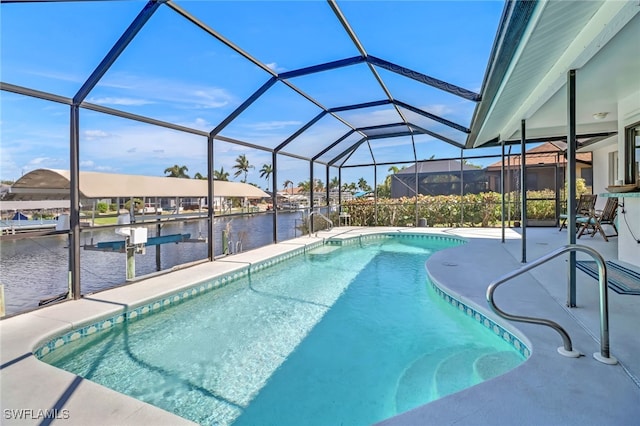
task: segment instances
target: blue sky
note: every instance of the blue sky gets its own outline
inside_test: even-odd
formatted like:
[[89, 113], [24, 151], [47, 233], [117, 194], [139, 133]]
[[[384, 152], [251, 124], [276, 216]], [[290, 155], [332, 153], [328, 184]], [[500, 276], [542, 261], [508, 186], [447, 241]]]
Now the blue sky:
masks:
[[[200, 130], [211, 131], [267, 80], [271, 75], [192, 24], [165, 4], [161, 6], [87, 97], [88, 102]], [[368, 54], [473, 91], [479, 92], [503, 5], [501, 1], [337, 1], [340, 8]], [[71, 98], [146, 3], [137, 1], [1, 4], [1, 31], [0, 79], [5, 82]], [[279, 73], [360, 55], [357, 49], [325, 1], [184, 1], [176, 3], [266, 66]], [[188, 166], [189, 174], [206, 173], [206, 138], [81, 109], [80, 122], [80, 170], [162, 176], [165, 169], [175, 164]], [[0, 178], [12, 180], [35, 168], [69, 169], [69, 106], [4, 92], [0, 92], [1, 121]], [[282, 83], [278, 83], [222, 131], [220, 135], [274, 148], [318, 114], [320, 109]], [[365, 63], [291, 79], [291, 83], [327, 108], [386, 99], [383, 91]], [[395, 98], [468, 127], [475, 104], [377, 67], [380, 76]], [[214, 169], [229, 171], [233, 180], [233, 165], [237, 156], [244, 153], [253, 166], [247, 179], [265, 188], [268, 183], [258, 176], [261, 165], [271, 163], [271, 153], [233, 144], [216, 142]], [[286, 148], [291, 152], [306, 157], [346, 133], [348, 127], [327, 115]], [[378, 163], [413, 159], [410, 138], [375, 139], [361, 147], [346, 164], [370, 163], [372, 152]], [[340, 117], [356, 127], [400, 121], [393, 107], [387, 106], [342, 112]], [[418, 158], [459, 156], [461, 150], [424, 135], [415, 138]], [[286, 179], [296, 183], [308, 179], [309, 162], [279, 155], [279, 188]], [[406, 110], [402, 111], [410, 121], [463, 143], [465, 135]], [[373, 184], [373, 168], [349, 168], [343, 170], [343, 182], [357, 181], [360, 175]], [[325, 180], [325, 166], [314, 166], [315, 177]], [[378, 167], [378, 181], [384, 180], [389, 166]], [[342, 148], [334, 149], [325, 158], [336, 156]], [[355, 135], [346, 142], [358, 141]]]

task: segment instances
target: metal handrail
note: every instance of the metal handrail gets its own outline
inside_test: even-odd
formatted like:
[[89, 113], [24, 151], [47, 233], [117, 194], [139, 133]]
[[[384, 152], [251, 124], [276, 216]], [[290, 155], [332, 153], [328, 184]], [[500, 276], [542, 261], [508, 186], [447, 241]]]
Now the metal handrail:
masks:
[[594, 353], [594, 359], [607, 364], [616, 364], [617, 360], [610, 355], [609, 341], [607, 273], [605, 261], [597, 251], [589, 247], [576, 244], [570, 244], [559, 248], [511, 272], [492, 282], [487, 288], [486, 299], [491, 309], [500, 316], [509, 320], [548, 326], [557, 331], [563, 339], [563, 347], [557, 348], [560, 354], [570, 357], [577, 357], [581, 354], [573, 349], [571, 340], [568, 334], [559, 324], [547, 319], [515, 315], [504, 312], [495, 305], [494, 293], [498, 286], [522, 274], [567, 252], [581, 251], [593, 257], [598, 266], [600, 301], [600, 353]]
[[308, 222], [309, 236], [311, 236], [312, 232], [312, 217], [314, 214], [319, 216], [325, 220], [329, 225], [329, 229], [327, 230], [331, 230], [333, 227], [333, 222], [327, 217], [321, 213], [317, 211], [311, 211], [309, 214], [308, 218]]

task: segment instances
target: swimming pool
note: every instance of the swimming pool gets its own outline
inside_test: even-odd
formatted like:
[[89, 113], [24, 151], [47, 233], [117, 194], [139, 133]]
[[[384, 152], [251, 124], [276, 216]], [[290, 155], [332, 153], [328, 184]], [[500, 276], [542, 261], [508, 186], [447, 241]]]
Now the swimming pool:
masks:
[[[157, 313], [144, 316], [146, 306], [103, 323], [87, 327], [47, 343], [35, 352], [42, 360], [202, 424], [370, 424], [503, 373], [524, 360], [525, 348], [507, 332], [475, 311], [429, 285], [423, 263], [433, 251], [461, 243], [452, 238], [406, 235], [381, 235], [344, 241], [331, 241], [279, 263], [269, 262], [225, 278], [215, 278], [192, 289], [151, 304]], [[220, 287], [207, 293], [199, 289]], [[95, 332], [108, 327], [109, 332]]]

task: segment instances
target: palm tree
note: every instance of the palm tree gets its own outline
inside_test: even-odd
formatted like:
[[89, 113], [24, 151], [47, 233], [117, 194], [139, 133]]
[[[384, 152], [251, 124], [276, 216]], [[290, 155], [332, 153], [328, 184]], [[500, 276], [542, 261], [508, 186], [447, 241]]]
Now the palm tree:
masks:
[[371, 189], [366, 180], [362, 177], [358, 179], [358, 188], [362, 191], [370, 191]]
[[344, 183], [342, 186], [342, 191], [345, 192], [349, 192], [353, 193], [356, 192], [357, 188], [355, 183], [353, 182], [349, 183]]
[[379, 190], [379, 194], [382, 196], [390, 196], [393, 177], [393, 175], [397, 174], [400, 170], [404, 169], [406, 166], [399, 168], [396, 165], [389, 167], [388, 171], [392, 174], [387, 175], [383, 184], [378, 186]]
[[329, 189], [335, 189], [339, 188], [339, 179], [336, 175], [336, 177], [332, 178], [329, 183]]
[[462, 159], [462, 164], [471, 167], [481, 169], [482, 167], [482, 166], [474, 164], [470, 162], [466, 159]]
[[303, 181], [298, 183], [298, 187], [301, 188], [302, 192], [308, 193], [309, 192], [310, 192], [311, 185], [309, 180], [305, 181]]
[[247, 176], [248, 172], [250, 168], [256, 168], [251, 165], [247, 159], [245, 154], [240, 154], [236, 160], [236, 164], [232, 167], [237, 170], [234, 174], [234, 177], [237, 177], [244, 173], [244, 179], [240, 181], [246, 184]]
[[213, 174], [213, 178], [214, 180], [223, 181], [228, 181], [229, 175], [229, 173], [225, 171], [223, 167], [221, 165], [221, 169], [219, 171], [214, 169]]
[[207, 179], [207, 177], [202, 175], [200, 172], [198, 172], [194, 175], [194, 179], [205, 180]]
[[376, 190], [377, 192], [377, 196], [383, 198], [389, 198], [391, 193], [390, 188], [390, 181], [391, 175], [388, 175], [384, 182], [383, 183], [378, 185]]
[[168, 177], [186, 178], [190, 177], [185, 173], [189, 170], [187, 166], [180, 166], [176, 164], [174, 166], [166, 168], [164, 171], [165, 174], [168, 174]]
[[284, 184], [284, 188], [286, 192], [287, 187], [291, 186], [291, 195], [293, 195], [293, 182], [290, 180], [285, 180]]
[[385, 179], [384, 183], [378, 186], [380, 192], [382, 190], [381, 194], [386, 194], [380, 196], [389, 196], [390, 198], [391, 192], [391, 188], [393, 179], [395, 174], [402, 170], [406, 169], [406, 166], [398, 167], [394, 165], [394, 166], [389, 167], [388, 171], [392, 174], [387, 175]]
[[265, 179], [267, 182], [267, 186], [266, 188], [268, 192], [269, 184], [269, 179], [273, 171], [272, 166], [273, 165], [267, 164], [263, 164], [263, 165], [260, 171], [260, 177]]

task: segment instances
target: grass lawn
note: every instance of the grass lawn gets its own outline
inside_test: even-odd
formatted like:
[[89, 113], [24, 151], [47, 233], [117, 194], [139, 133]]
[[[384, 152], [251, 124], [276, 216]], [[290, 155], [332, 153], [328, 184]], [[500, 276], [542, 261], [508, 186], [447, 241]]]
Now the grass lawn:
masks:
[[[103, 225], [113, 225], [117, 223], [117, 217], [99, 217], [99, 216], [94, 218], [94, 224], [98, 226]], [[91, 220], [89, 217], [89, 221]]]

